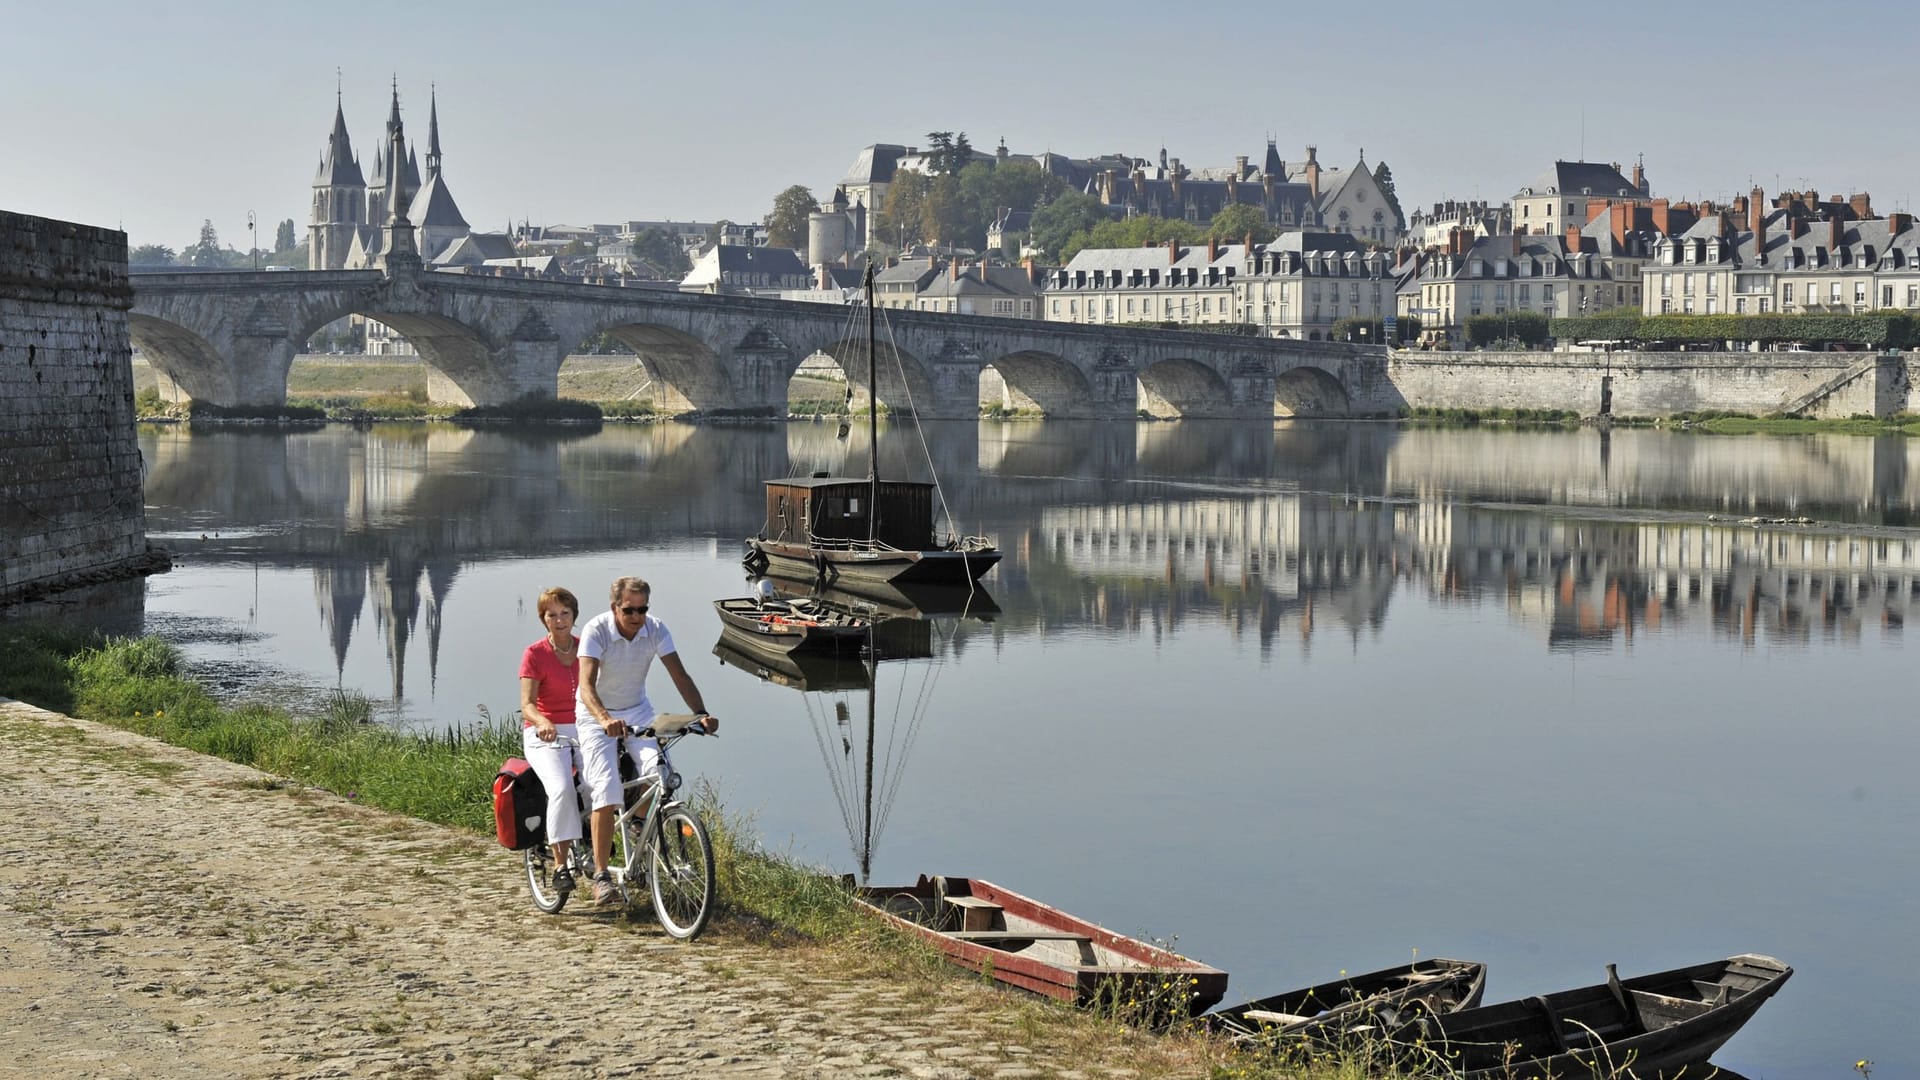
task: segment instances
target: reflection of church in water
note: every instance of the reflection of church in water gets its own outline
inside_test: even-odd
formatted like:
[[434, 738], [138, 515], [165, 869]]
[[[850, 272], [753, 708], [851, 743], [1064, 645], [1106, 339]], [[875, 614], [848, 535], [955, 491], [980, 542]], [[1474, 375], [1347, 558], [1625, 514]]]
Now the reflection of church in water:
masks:
[[373, 630], [381, 636], [391, 676], [393, 701], [399, 703], [405, 696], [406, 663], [410, 646], [424, 633], [430, 690], [437, 687], [437, 665], [446, 600], [458, 570], [458, 561], [446, 557], [422, 562], [399, 557], [369, 566], [364, 560], [342, 558], [319, 563], [314, 568], [316, 604], [336, 663], [336, 676], [342, 676], [353, 634], [370, 607]]

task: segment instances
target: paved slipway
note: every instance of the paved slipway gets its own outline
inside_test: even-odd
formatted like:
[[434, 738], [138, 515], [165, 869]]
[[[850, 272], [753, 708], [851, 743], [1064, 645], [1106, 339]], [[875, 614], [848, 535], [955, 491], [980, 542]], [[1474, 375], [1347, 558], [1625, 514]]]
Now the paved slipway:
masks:
[[281, 783], [249, 768], [0, 698], [0, 903], [0, 1076], [121, 1077], [602, 1077], [1051, 1077], [1156, 1075], [1193, 1069], [1148, 1037], [1096, 1038], [1068, 1047], [1022, 1019], [1034, 1006], [962, 978], [930, 984], [883, 974], [816, 969], [812, 948], [776, 948], [727, 931], [681, 946], [647, 923], [629, 923], [579, 902], [557, 917], [532, 910], [513, 857], [482, 838]]

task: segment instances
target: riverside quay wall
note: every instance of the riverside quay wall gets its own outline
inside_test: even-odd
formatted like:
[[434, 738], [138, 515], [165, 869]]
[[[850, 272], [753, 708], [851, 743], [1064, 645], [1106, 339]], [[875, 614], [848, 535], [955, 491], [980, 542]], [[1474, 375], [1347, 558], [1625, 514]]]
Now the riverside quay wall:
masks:
[[1819, 417], [1888, 416], [1920, 408], [1920, 353], [1698, 352], [1645, 352], [1618, 350], [1610, 353], [1555, 351], [1394, 352], [1389, 360], [1387, 376], [1410, 406], [1484, 410], [1501, 408], [1570, 409], [1589, 415], [1600, 413], [1603, 387], [1610, 380], [1613, 415], [1656, 418], [1706, 410]]
[[165, 563], [146, 543], [141, 460], [135, 436], [127, 311], [131, 304], [124, 233], [0, 210], [0, 606], [70, 586], [127, 576]]

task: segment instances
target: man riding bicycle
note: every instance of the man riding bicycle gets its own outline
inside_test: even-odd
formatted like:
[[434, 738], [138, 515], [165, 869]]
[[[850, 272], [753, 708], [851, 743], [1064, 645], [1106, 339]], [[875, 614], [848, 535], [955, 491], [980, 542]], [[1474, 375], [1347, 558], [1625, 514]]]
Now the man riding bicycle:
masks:
[[685, 668], [663, 621], [649, 615], [651, 585], [637, 577], [620, 577], [610, 587], [611, 609], [590, 619], [580, 632], [578, 684], [578, 729], [583, 761], [583, 776], [590, 800], [595, 903], [605, 903], [617, 893], [607, 868], [611, 856], [614, 822], [623, 800], [618, 757], [623, 735], [627, 753], [643, 777], [657, 773], [664, 780], [672, 768], [656, 741], [631, 735], [647, 726], [655, 714], [644, 683], [656, 657], [666, 669], [688, 709], [703, 717], [706, 731], [717, 732], [718, 720], [705, 711], [703, 696]]

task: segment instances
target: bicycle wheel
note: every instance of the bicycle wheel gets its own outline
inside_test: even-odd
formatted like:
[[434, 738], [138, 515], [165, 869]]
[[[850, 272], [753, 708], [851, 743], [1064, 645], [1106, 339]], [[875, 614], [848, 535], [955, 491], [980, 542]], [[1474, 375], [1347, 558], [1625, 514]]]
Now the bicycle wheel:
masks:
[[660, 830], [648, 852], [650, 859], [649, 873], [653, 906], [660, 923], [670, 936], [684, 941], [697, 936], [705, 927], [711, 915], [716, 886], [712, 847], [708, 833], [698, 816], [683, 807], [671, 807], [661, 814]]
[[544, 844], [537, 844], [523, 852], [526, 879], [534, 904], [538, 910], [548, 914], [556, 914], [564, 908], [569, 894], [556, 888], [553, 881], [555, 868], [550, 848]]

